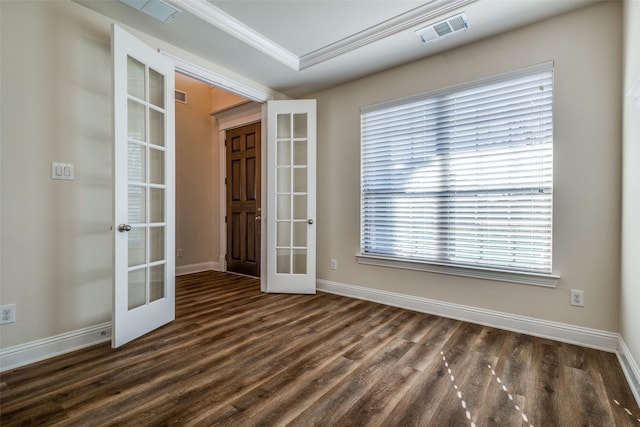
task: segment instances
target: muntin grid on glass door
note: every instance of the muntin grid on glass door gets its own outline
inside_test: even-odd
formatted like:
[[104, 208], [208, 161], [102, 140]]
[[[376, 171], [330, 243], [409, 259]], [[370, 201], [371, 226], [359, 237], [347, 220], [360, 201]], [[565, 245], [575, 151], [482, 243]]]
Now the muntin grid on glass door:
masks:
[[165, 247], [165, 193], [166, 189], [165, 176], [165, 135], [164, 76], [133, 58], [128, 57], [128, 109], [128, 220], [131, 226], [128, 236], [128, 309], [131, 310], [165, 297], [166, 270]]
[[307, 113], [301, 114], [278, 114], [277, 121], [276, 155], [277, 161], [276, 188], [276, 225], [277, 229], [276, 242], [276, 272], [283, 274], [307, 274], [307, 255], [308, 249], [307, 236], [308, 218], [307, 214], [308, 202], [308, 144]]

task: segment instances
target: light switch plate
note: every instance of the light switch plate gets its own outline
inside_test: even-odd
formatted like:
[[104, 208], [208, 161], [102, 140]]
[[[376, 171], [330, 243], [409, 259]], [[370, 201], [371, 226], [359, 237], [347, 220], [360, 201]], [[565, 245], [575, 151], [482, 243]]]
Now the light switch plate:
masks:
[[51, 178], [57, 180], [74, 180], [75, 178], [74, 165], [70, 163], [66, 163], [52, 162], [51, 165]]

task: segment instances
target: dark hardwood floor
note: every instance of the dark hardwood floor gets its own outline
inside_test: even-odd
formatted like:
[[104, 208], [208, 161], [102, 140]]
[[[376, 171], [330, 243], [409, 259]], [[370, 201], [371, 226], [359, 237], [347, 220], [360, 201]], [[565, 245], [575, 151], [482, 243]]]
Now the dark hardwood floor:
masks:
[[322, 293], [313, 296], [261, 294], [258, 279], [211, 271], [177, 278], [177, 320], [115, 351], [106, 343], [0, 374], [0, 425], [105, 425], [352, 426], [588, 426], [640, 426], [640, 413], [614, 354], [599, 351], [368, 302]]

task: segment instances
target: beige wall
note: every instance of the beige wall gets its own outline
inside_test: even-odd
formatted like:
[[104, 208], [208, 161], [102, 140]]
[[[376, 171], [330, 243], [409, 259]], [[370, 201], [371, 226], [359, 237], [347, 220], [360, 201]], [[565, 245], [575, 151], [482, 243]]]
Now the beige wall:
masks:
[[[623, 210], [622, 247], [621, 334], [631, 353], [636, 363], [640, 363], [640, 311], [637, 306], [640, 299], [640, 224], [638, 220], [640, 216], [640, 104], [640, 100], [625, 95], [624, 101], [623, 154]], [[640, 0], [626, 0], [624, 4], [625, 12], [625, 51], [624, 84], [625, 94], [629, 91], [634, 83], [640, 85]]]
[[220, 88], [211, 88], [211, 99], [210, 112], [218, 112], [222, 110], [244, 103], [248, 101], [247, 99], [239, 95], [234, 94]]
[[219, 187], [219, 150], [217, 144], [217, 131], [214, 133], [213, 119], [209, 114], [211, 110], [212, 89], [210, 85], [176, 73], [176, 89], [187, 93], [187, 104], [176, 102], [176, 250], [182, 249], [182, 257], [176, 257], [176, 266], [180, 266], [218, 261], [220, 252], [219, 239]]
[[[388, 71], [311, 95], [318, 100], [318, 234], [317, 271], [320, 279], [378, 289], [610, 331], [619, 331], [620, 249], [621, 83], [621, 5], [616, 2], [606, 2]], [[359, 250], [359, 107], [456, 84], [551, 60], [555, 61], [554, 198], [554, 272], [562, 277], [556, 289], [514, 284], [357, 264], [355, 257]], [[571, 288], [584, 290], [585, 308], [569, 306], [569, 292]], [[331, 258], [338, 259], [338, 269], [332, 272], [328, 266]]]
[[[0, 1], [2, 71], [1, 75], [2, 155], [1, 175], [2, 245], [0, 296], [2, 304], [16, 303], [16, 323], [0, 326], [2, 348], [109, 321], [111, 317], [112, 271], [112, 190], [113, 182], [111, 74], [109, 27], [103, 20], [83, 12], [79, 6], [61, 2], [22, 2]], [[51, 161], [74, 163], [76, 179], [70, 182], [51, 180]]]

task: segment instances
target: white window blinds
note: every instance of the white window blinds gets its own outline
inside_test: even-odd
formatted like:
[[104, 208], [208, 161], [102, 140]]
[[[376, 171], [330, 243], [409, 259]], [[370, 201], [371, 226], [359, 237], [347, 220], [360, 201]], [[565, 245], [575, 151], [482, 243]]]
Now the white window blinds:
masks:
[[553, 73], [552, 64], [545, 65], [480, 82], [361, 109], [361, 253], [455, 266], [541, 273], [552, 273], [552, 129]]

